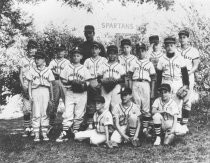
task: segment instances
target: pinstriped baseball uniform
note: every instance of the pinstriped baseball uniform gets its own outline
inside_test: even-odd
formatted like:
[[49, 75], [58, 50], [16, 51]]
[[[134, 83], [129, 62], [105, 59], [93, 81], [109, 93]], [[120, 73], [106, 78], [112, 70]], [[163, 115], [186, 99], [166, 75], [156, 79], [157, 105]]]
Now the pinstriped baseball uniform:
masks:
[[[80, 127], [81, 122], [82, 124], [84, 114], [85, 112], [85, 108], [87, 100], [87, 91], [86, 91], [82, 93], [74, 93], [71, 89], [71, 87], [67, 88], [65, 96], [65, 110], [63, 114], [63, 130], [68, 130], [73, 124], [73, 129], [77, 131]], [[86, 81], [90, 79], [91, 77], [90, 73], [84, 65], [80, 65], [74, 66], [73, 64], [69, 64], [69, 65], [65, 67], [61, 74], [60, 73], [61, 78], [63, 78], [69, 81], [75, 80]]]
[[133, 65], [132, 69], [133, 75], [132, 80], [133, 78], [133, 88], [132, 86], [133, 92], [133, 96], [135, 103], [141, 106], [141, 113], [146, 116], [150, 116], [150, 84], [151, 80], [150, 76], [156, 74], [155, 69], [152, 63], [147, 59], [142, 59], [144, 60], [139, 60]]
[[[112, 112], [114, 120], [116, 118], [120, 119], [119, 120], [119, 123], [123, 132], [126, 133], [129, 128], [135, 128], [136, 130], [138, 123], [137, 125], [138, 118], [141, 114], [140, 110], [140, 106], [132, 102], [131, 101], [131, 105], [127, 108], [124, 107], [121, 103], [115, 106]], [[121, 144], [122, 138], [118, 131], [116, 130], [112, 133], [111, 140], [116, 142]]]
[[[117, 62], [116, 62], [112, 64], [106, 63], [102, 66], [100, 68], [98, 73], [103, 77], [103, 79], [109, 78], [120, 79], [124, 74], [125, 76], [125, 71], [121, 64], [120, 64]], [[111, 105], [111, 109], [121, 101], [120, 95], [118, 94], [120, 91], [121, 87], [118, 83], [113, 90], [108, 93], [102, 87], [102, 91], [101, 93], [102, 95], [105, 99], [105, 108], [109, 110], [109, 109]]]
[[90, 138], [90, 140], [91, 144], [95, 144], [97, 145], [102, 143], [106, 141], [105, 128], [105, 126], [108, 126], [113, 125], [113, 120], [112, 115], [109, 110], [105, 110], [104, 112], [99, 115], [97, 112], [94, 115], [94, 121], [95, 129], [91, 130], [81, 131], [77, 133], [75, 133], [75, 139], [79, 140], [83, 140], [89, 138]]
[[38, 132], [40, 127], [42, 127], [42, 131], [46, 132], [49, 122], [46, 112], [48, 105], [49, 100], [50, 98], [49, 93], [50, 81], [51, 83], [54, 79], [54, 77], [52, 71], [47, 67], [43, 67], [43, 69], [39, 69], [36, 67], [32, 69], [31, 68], [27, 75], [27, 79], [31, 81], [32, 81], [32, 93], [33, 103], [32, 114], [33, 112], [32, 124], [34, 131], [34, 132]]
[[[193, 60], [201, 58], [200, 57], [199, 51], [195, 48], [190, 46], [191, 47], [186, 48], [188, 49], [182, 50], [181, 48], [177, 49], [181, 54], [181, 56], [185, 59], [188, 71], [190, 71], [192, 69], [193, 65]], [[190, 84], [190, 90], [193, 90], [195, 80], [194, 82], [194, 73], [189, 76]]]

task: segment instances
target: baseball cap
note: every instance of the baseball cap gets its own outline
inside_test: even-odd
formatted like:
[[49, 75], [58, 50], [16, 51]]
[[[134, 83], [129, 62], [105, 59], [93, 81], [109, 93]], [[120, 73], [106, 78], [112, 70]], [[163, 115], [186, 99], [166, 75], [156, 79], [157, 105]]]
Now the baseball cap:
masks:
[[143, 49], [141, 50], [146, 50], [146, 45], [144, 43], [140, 43], [136, 45], [137, 50]]
[[131, 41], [128, 39], [123, 39], [121, 42], [121, 46], [127, 45], [131, 46]]
[[82, 56], [82, 49], [80, 47], [76, 47], [72, 49], [71, 52], [72, 54], [77, 53], [81, 54]]
[[180, 35], [184, 35], [188, 37], [189, 37], [189, 31], [185, 30], [181, 30], [178, 34], [180, 37]]
[[164, 39], [164, 44], [169, 44], [170, 43], [175, 44], [176, 42], [176, 38], [172, 37], [168, 37]]
[[125, 95], [129, 95], [127, 94], [131, 95], [132, 93], [132, 92], [131, 88], [127, 87], [122, 87], [119, 93], [117, 94]]
[[164, 83], [162, 84], [161, 85], [158, 89], [159, 91], [164, 90], [168, 91], [169, 93], [171, 90], [171, 88], [169, 84]]
[[92, 47], [96, 47], [100, 49], [100, 46], [98, 42], [94, 41], [93, 42], [91, 45], [91, 49]]
[[84, 32], [94, 32], [94, 30], [95, 30], [93, 25], [86, 25], [84, 28]]
[[27, 48], [28, 49], [38, 48], [38, 45], [36, 41], [31, 39], [28, 41]]
[[94, 99], [95, 102], [105, 103], [105, 98], [102, 96], [96, 96]]
[[113, 45], [111, 45], [107, 47], [107, 51], [108, 55], [111, 51], [114, 51], [114, 53], [118, 53], [118, 49], [117, 46]]
[[159, 43], [159, 36], [157, 35], [153, 35], [149, 37], [149, 40], [150, 44], [153, 43]]
[[46, 59], [46, 55], [41, 51], [39, 50], [35, 53], [34, 58], [39, 58]]
[[58, 44], [56, 49], [57, 51], [61, 51], [66, 50], [66, 48], [64, 44]]

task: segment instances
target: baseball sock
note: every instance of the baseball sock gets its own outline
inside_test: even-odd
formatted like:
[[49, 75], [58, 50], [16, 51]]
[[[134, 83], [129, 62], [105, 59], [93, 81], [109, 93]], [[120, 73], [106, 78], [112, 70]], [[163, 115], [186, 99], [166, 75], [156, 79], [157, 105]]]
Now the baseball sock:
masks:
[[155, 136], [160, 136], [161, 134], [161, 124], [154, 124], [155, 134]]
[[29, 128], [31, 123], [29, 122], [31, 122], [30, 117], [30, 113], [26, 113], [26, 115], [25, 113], [23, 119], [24, 117], [24, 126], [25, 128]]
[[143, 119], [143, 129], [146, 128], [147, 129], [149, 125], [149, 121], [151, 120], [151, 117], [147, 117], [143, 116], [142, 121]]
[[185, 109], [183, 109], [182, 114], [182, 124], [187, 125], [190, 114], [190, 111]]
[[130, 127], [129, 130], [130, 136], [133, 137], [134, 137], [136, 130], [136, 128]]

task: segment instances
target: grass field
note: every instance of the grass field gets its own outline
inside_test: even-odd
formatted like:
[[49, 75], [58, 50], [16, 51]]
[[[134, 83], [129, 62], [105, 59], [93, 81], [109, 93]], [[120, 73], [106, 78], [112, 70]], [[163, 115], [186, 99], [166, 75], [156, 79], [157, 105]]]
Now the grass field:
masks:
[[64, 143], [56, 143], [54, 139], [58, 136], [61, 126], [58, 120], [57, 130], [53, 130], [50, 137], [52, 139], [48, 142], [41, 142], [37, 143], [33, 142], [33, 138], [22, 138], [21, 135], [22, 123], [23, 123], [22, 119], [6, 120], [0, 120], [0, 162], [11, 162], [9, 163], [17, 162], [21, 163], [25, 162], [29, 162], [33, 163], [38, 162], [47, 162], [51, 163], [62, 162], [94, 162], [92, 163], [101, 162], [134, 162], [145, 163], [149, 162], [156, 163], [171, 163], [175, 162], [177, 163], [184, 162], [189, 163], [206, 162], [210, 162], [210, 148], [209, 123], [205, 116], [199, 111], [200, 109], [194, 107], [189, 127], [191, 132], [191, 133], [183, 137], [177, 137], [171, 146], [160, 146], [156, 147], [150, 142], [142, 140], [142, 146], [134, 148], [130, 145], [122, 145], [118, 148], [112, 149], [107, 149], [102, 146], [98, 147], [89, 145], [88, 142], [76, 142], [72, 139]]

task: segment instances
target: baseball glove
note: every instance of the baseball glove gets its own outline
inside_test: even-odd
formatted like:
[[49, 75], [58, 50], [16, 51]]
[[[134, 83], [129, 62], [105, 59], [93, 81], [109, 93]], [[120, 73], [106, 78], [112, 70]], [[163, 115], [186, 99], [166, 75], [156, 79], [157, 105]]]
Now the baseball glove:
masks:
[[84, 82], [79, 80], [75, 80], [71, 82], [72, 90], [74, 93], [82, 93], [87, 90], [87, 84]]
[[139, 139], [133, 139], [132, 138], [131, 143], [134, 147], [136, 147], [140, 146], [140, 142]]
[[113, 143], [112, 141], [108, 141], [107, 143], [106, 141], [106, 146], [109, 148], [113, 148], [112, 142]]
[[177, 92], [177, 97], [180, 99], [182, 99], [187, 96], [188, 92], [188, 89], [187, 88], [183, 86], [183, 87], [180, 88]]
[[164, 141], [164, 145], [170, 145], [174, 139], [175, 138], [175, 134], [174, 133], [170, 133], [170, 131], [166, 131]]
[[104, 89], [107, 93], [111, 92], [113, 90], [117, 83], [115, 79], [111, 78], [108, 78], [102, 81], [102, 85]]

